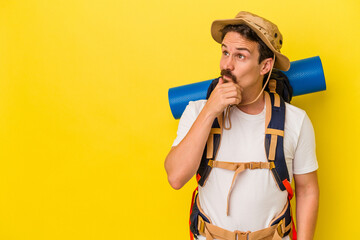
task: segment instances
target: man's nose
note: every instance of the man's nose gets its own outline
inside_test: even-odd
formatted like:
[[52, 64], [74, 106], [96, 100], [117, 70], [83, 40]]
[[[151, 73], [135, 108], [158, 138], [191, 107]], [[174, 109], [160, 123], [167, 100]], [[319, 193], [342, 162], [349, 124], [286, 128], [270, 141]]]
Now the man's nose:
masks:
[[224, 69], [227, 69], [231, 71], [234, 70], [234, 60], [231, 56], [229, 57], [225, 60], [224, 67]]

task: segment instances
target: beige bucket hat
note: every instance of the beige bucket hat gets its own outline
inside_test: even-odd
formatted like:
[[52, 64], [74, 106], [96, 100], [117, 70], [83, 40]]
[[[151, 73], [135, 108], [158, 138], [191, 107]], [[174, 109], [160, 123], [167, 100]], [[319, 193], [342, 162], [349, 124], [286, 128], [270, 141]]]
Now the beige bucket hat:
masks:
[[274, 67], [281, 70], [287, 71], [290, 67], [290, 62], [288, 58], [284, 55], [279, 52], [281, 48], [283, 43], [283, 38], [277, 26], [268, 20], [254, 14], [245, 11], [241, 11], [236, 15], [234, 19], [230, 19], [216, 20], [212, 23], [211, 29], [211, 33], [214, 40], [219, 43], [222, 43], [222, 35], [221, 31], [225, 26], [229, 25], [233, 25], [244, 24], [250, 27], [273, 52], [276, 56], [276, 59]]

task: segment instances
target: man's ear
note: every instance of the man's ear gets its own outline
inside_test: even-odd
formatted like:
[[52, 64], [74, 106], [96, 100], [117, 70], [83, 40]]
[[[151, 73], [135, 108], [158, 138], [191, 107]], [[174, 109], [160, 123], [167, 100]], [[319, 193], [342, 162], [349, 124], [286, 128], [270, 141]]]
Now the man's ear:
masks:
[[266, 58], [268, 59], [264, 59], [261, 64], [261, 68], [260, 73], [261, 75], [265, 75], [266, 74], [270, 71], [273, 64], [274, 59], [272, 58]]

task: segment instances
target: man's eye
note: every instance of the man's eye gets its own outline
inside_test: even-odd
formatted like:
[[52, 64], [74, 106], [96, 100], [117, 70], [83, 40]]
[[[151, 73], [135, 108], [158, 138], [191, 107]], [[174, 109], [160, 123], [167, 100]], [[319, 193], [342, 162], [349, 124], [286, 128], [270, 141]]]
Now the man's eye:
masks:
[[223, 51], [223, 55], [228, 56], [230, 54], [226, 51]]
[[244, 59], [246, 57], [243, 55], [239, 54], [238, 57], [240, 59]]

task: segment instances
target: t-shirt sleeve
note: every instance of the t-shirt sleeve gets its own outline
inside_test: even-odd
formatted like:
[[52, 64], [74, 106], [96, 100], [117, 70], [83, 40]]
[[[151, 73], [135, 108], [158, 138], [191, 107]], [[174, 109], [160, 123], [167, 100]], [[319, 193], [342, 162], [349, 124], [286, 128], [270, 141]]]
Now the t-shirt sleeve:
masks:
[[190, 129], [192, 125], [195, 121], [198, 115], [202, 109], [206, 102], [205, 100], [195, 101], [197, 102], [190, 101], [189, 103], [185, 109], [180, 119], [177, 132], [177, 136], [172, 145], [173, 147], [178, 145], [187, 134]]
[[305, 174], [314, 171], [318, 169], [318, 164], [316, 155], [315, 136], [313, 127], [309, 117], [305, 114], [300, 131], [299, 138], [294, 158], [293, 173], [296, 174]]

